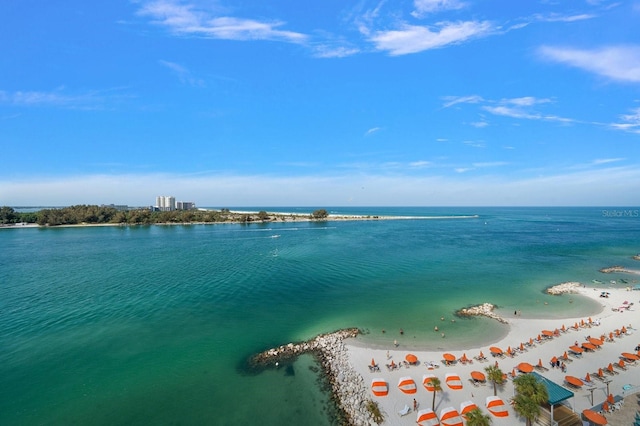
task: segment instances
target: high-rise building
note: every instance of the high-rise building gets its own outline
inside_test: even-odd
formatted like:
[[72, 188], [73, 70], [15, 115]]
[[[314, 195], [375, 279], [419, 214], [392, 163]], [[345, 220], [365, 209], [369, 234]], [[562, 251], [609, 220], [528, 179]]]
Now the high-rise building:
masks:
[[176, 209], [179, 210], [191, 210], [196, 208], [195, 203], [193, 202], [189, 202], [179, 201], [177, 202], [176, 203]]
[[156, 199], [156, 204], [155, 206], [158, 210], [163, 211], [172, 211], [176, 209], [176, 204], [175, 197], [171, 196], [157, 196]]

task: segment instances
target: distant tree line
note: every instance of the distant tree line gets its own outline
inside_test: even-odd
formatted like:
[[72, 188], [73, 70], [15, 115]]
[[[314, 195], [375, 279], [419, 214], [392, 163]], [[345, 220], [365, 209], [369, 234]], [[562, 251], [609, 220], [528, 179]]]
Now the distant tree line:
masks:
[[[113, 207], [92, 205], [75, 205], [70, 207], [58, 208], [49, 208], [27, 213], [16, 212], [12, 207], [0, 207], [0, 224], [31, 223], [50, 226], [84, 224], [141, 224], [188, 223], [198, 222], [203, 223], [233, 222], [247, 223], [252, 222], [285, 221], [305, 217], [301, 215], [277, 214], [260, 211], [256, 213], [233, 213], [229, 209], [213, 210], [195, 210], [153, 211], [147, 208], [124, 210], [119, 210]], [[325, 219], [328, 215], [325, 209], [315, 211], [310, 215], [311, 219]]]

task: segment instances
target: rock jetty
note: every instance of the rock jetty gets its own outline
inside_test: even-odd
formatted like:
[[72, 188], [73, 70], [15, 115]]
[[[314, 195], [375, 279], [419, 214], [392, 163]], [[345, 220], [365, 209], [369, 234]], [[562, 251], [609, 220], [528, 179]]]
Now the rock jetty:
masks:
[[640, 254], [635, 254], [637, 255], [632, 256], [632, 259], [636, 260], [640, 260]]
[[599, 272], [604, 273], [613, 273], [624, 272], [628, 272], [624, 267], [617, 265], [615, 266], [613, 266], [600, 269]]
[[565, 282], [560, 284], [555, 285], [546, 289], [547, 294], [555, 295], [570, 294], [574, 294], [579, 293], [578, 289], [583, 285], [578, 282]]
[[483, 303], [483, 304], [461, 309], [456, 312], [456, 315], [461, 316], [483, 316], [491, 318], [503, 323], [507, 324], [509, 322], [497, 314], [493, 312], [495, 308], [495, 305], [488, 303]]
[[376, 425], [373, 415], [367, 408], [371, 402], [362, 377], [351, 366], [344, 343], [344, 339], [356, 337], [360, 332], [357, 328], [342, 329], [332, 333], [319, 335], [309, 341], [297, 343], [289, 343], [260, 353], [252, 357], [249, 361], [252, 367], [262, 368], [277, 367], [281, 362], [293, 360], [302, 354], [308, 353], [314, 355], [319, 362], [330, 383], [332, 392], [332, 398], [343, 415], [345, 424], [350, 425]]

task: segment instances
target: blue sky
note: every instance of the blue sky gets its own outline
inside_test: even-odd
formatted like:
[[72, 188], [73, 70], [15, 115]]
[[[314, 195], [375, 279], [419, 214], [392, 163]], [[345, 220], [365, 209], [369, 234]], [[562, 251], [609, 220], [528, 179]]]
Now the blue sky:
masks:
[[640, 205], [640, 1], [577, 0], [569, 1], [476, 1], [452, 0], [362, 1], [165, 0], [48, 2], [25, 0], [0, 2], [0, 205], [66, 205], [80, 203], [149, 205], [161, 194], [206, 206], [469, 205]]

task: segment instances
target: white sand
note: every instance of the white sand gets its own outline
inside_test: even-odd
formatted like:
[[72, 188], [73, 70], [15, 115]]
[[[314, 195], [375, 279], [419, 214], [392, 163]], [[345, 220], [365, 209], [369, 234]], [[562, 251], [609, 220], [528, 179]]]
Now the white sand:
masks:
[[[412, 407], [414, 397], [418, 403], [418, 408], [431, 408], [433, 395], [422, 386], [422, 374], [433, 373], [441, 380], [443, 391], [436, 394], [436, 414], [446, 407], [453, 407], [459, 411], [461, 402], [471, 399], [486, 413], [485, 401], [487, 396], [494, 394], [492, 382], [476, 387], [469, 381], [471, 371], [477, 370], [485, 373], [484, 368], [498, 361], [500, 369], [508, 374], [522, 361], [536, 366], [540, 358], [548, 371], [534, 370], [547, 378], [571, 390], [576, 396], [563, 402], [578, 413], [604, 401], [607, 395], [607, 384], [593, 378], [594, 372], [610, 363], [618, 363], [622, 352], [637, 353], [634, 349], [640, 342], [640, 309], [640, 292], [621, 288], [607, 289], [579, 288], [580, 293], [601, 303], [603, 308], [600, 314], [591, 317], [594, 321], [599, 319], [600, 325], [572, 330], [569, 326], [589, 318], [553, 319], [509, 319], [510, 331], [505, 338], [497, 342], [488, 342], [482, 347], [449, 352], [460, 358], [464, 352], [470, 360], [483, 351], [487, 361], [445, 366], [442, 362], [443, 352], [424, 351], [390, 347], [388, 349], [391, 359], [387, 359], [387, 349], [370, 349], [357, 342], [345, 341], [351, 364], [362, 377], [368, 389], [373, 378], [384, 378], [389, 384], [389, 394], [385, 397], [371, 396], [385, 413], [385, 425], [416, 425], [416, 412], [412, 412], [402, 418], [398, 413], [406, 404]], [[550, 359], [554, 356], [560, 356], [577, 341], [581, 344], [585, 342], [587, 336], [598, 337], [624, 327], [628, 328], [628, 334], [607, 342], [595, 352], [585, 353], [579, 358], [569, 356], [566, 374], [558, 368], [550, 368]], [[494, 358], [489, 351], [489, 346], [496, 346], [503, 349], [519, 347], [520, 343], [536, 337], [543, 330], [561, 329], [563, 323], [568, 331], [517, 354], [513, 357]], [[633, 365], [627, 364], [627, 371], [615, 367], [616, 375], [605, 375], [605, 379], [610, 380], [609, 389], [613, 395], [623, 395], [623, 385], [640, 386], [640, 360]], [[513, 384], [511, 378], [496, 392], [508, 405], [509, 417], [499, 419], [491, 414], [493, 426], [527, 424], [523, 418], [518, 417], [509, 403], [514, 394]], [[403, 361], [409, 352], [418, 356], [419, 365], [400, 368], [390, 372], [385, 365], [393, 360], [397, 363]], [[411, 376], [419, 388], [414, 395], [403, 394], [397, 387], [399, 377]], [[580, 389], [570, 388], [564, 383], [565, 375], [572, 375], [583, 380], [588, 372], [592, 377], [592, 382]], [[452, 390], [447, 387], [444, 376], [448, 373], [457, 373], [463, 383], [463, 390]], [[380, 372], [370, 372], [368, 367], [373, 357], [380, 367]], [[623, 306], [624, 300], [635, 304], [629, 310], [615, 311], [611, 309]], [[424, 363], [430, 361], [440, 366], [430, 371]], [[599, 298], [601, 290], [610, 292], [609, 298]], [[591, 392], [586, 389], [594, 387], [592, 405]]]

